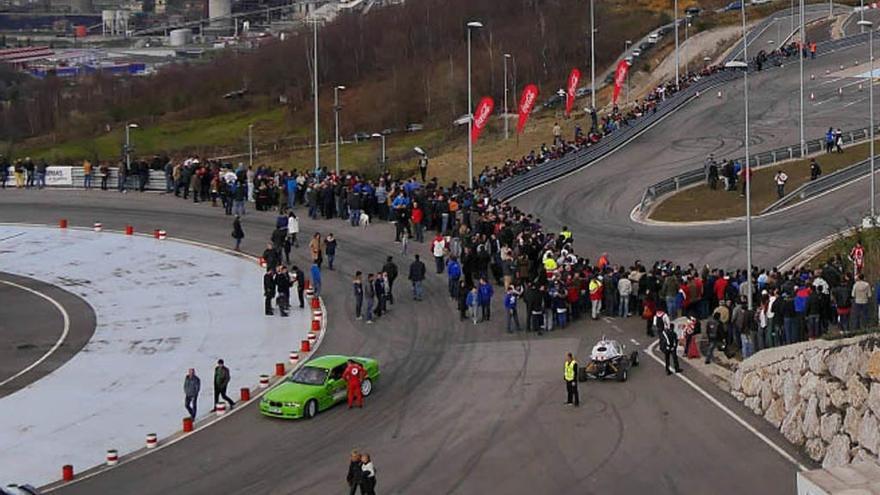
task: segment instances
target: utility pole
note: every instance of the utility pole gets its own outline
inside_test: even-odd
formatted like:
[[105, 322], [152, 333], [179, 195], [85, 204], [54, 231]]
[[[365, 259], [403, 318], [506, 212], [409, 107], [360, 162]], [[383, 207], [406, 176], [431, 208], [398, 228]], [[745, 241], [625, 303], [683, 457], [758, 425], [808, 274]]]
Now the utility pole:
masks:
[[313, 78], [313, 95], [314, 117], [314, 123], [315, 141], [314, 145], [315, 163], [315, 172], [320, 171], [319, 142], [319, 106], [318, 83], [318, 19], [313, 17], [314, 27], [313, 60], [313, 67], [314, 71]]

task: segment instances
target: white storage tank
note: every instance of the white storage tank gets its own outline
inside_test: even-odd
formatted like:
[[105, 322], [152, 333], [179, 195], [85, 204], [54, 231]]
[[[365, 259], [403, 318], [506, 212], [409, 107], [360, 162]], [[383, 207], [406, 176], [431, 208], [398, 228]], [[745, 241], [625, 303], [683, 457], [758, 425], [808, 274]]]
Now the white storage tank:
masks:
[[192, 30], [187, 28], [183, 28], [172, 30], [169, 34], [169, 45], [175, 47], [179, 47], [184, 46], [190, 43], [192, 39]]

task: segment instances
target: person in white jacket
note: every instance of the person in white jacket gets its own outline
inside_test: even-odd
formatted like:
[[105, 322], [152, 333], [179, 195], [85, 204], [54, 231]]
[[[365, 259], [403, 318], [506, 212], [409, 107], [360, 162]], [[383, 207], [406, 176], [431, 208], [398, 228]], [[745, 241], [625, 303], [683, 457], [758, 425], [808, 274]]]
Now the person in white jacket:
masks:
[[297, 236], [300, 230], [299, 225], [298, 219], [294, 213], [291, 210], [288, 214], [288, 221], [287, 226], [288, 238], [291, 245], [298, 248], [299, 246], [297, 239]]
[[617, 287], [619, 295], [619, 317], [629, 317], [631, 314], [629, 309], [630, 297], [632, 293], [632, 283], [626, 276], [622, 269], [621, 271], [621, 277], [618, 282]]
[[364, 452], [361, 457], [361, 468], [363, 472], [363, 477], [361, 483], [362, 494], [367, 495], [375, 495], [376, 479], [376, 471], [370, 455]]

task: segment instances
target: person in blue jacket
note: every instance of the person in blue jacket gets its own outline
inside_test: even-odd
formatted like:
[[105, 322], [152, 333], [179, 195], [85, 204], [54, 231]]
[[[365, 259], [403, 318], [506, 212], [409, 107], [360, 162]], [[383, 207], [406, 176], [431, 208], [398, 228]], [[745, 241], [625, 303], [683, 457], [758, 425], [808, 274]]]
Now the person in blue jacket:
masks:
[[507, 313], [507, 333], [513, 333], [511, 322], [514, 322], [517, 332], [521, 331], [518, 315], [517, 306], [519, 293], [512, 284], [508, 288], [504, 298], [504, 306]]
[[478, 295], [479, 295], [478, 302], [481, 309], [481, 321], [489, 321], [491, 316], [490, 311], [491, 301], [494, 291], [492, 285], [487, 282], [485, 278], [481, 278], [479, 282]]
[[317, 263], [313, 263], [311, 267], [310, 271], [312, 282], [312, 286], [316, 297], [320, 297], [321, 287], [321, 272], [320, 268]]
[[478, 324], [478, 313], [479, 295], [477, 287], [472, 287], [468, 292], [466, 298], [466, 305], [470, 314], [474, 324]]
[[456, 257], [451, 257], [447, 262], [448, 287], [450, 298], [457, 299], [459, 295], [459, 283], [461, 275], [461, 267]]

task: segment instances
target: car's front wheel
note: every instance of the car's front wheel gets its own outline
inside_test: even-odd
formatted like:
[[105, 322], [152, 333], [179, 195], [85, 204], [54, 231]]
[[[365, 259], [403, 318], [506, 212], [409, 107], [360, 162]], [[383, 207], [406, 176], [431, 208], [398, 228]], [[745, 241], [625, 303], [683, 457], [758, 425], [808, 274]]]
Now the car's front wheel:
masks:
[[628, 376], [627, 369], [623, 367], [618, 371], [617, 376], [618, 381], [623, 382], [627, 380]]
[[361, 383], [361, 391], [363, 396], [365, 397], [369, 396], [372, 390], [372, 381], [368, 378]]
[[304, 413], [304, 417], [307, 419], [311, 419], [317, 414], [318, 410], [318, 404], [316, 400], [312, 399], [305, 404]]

